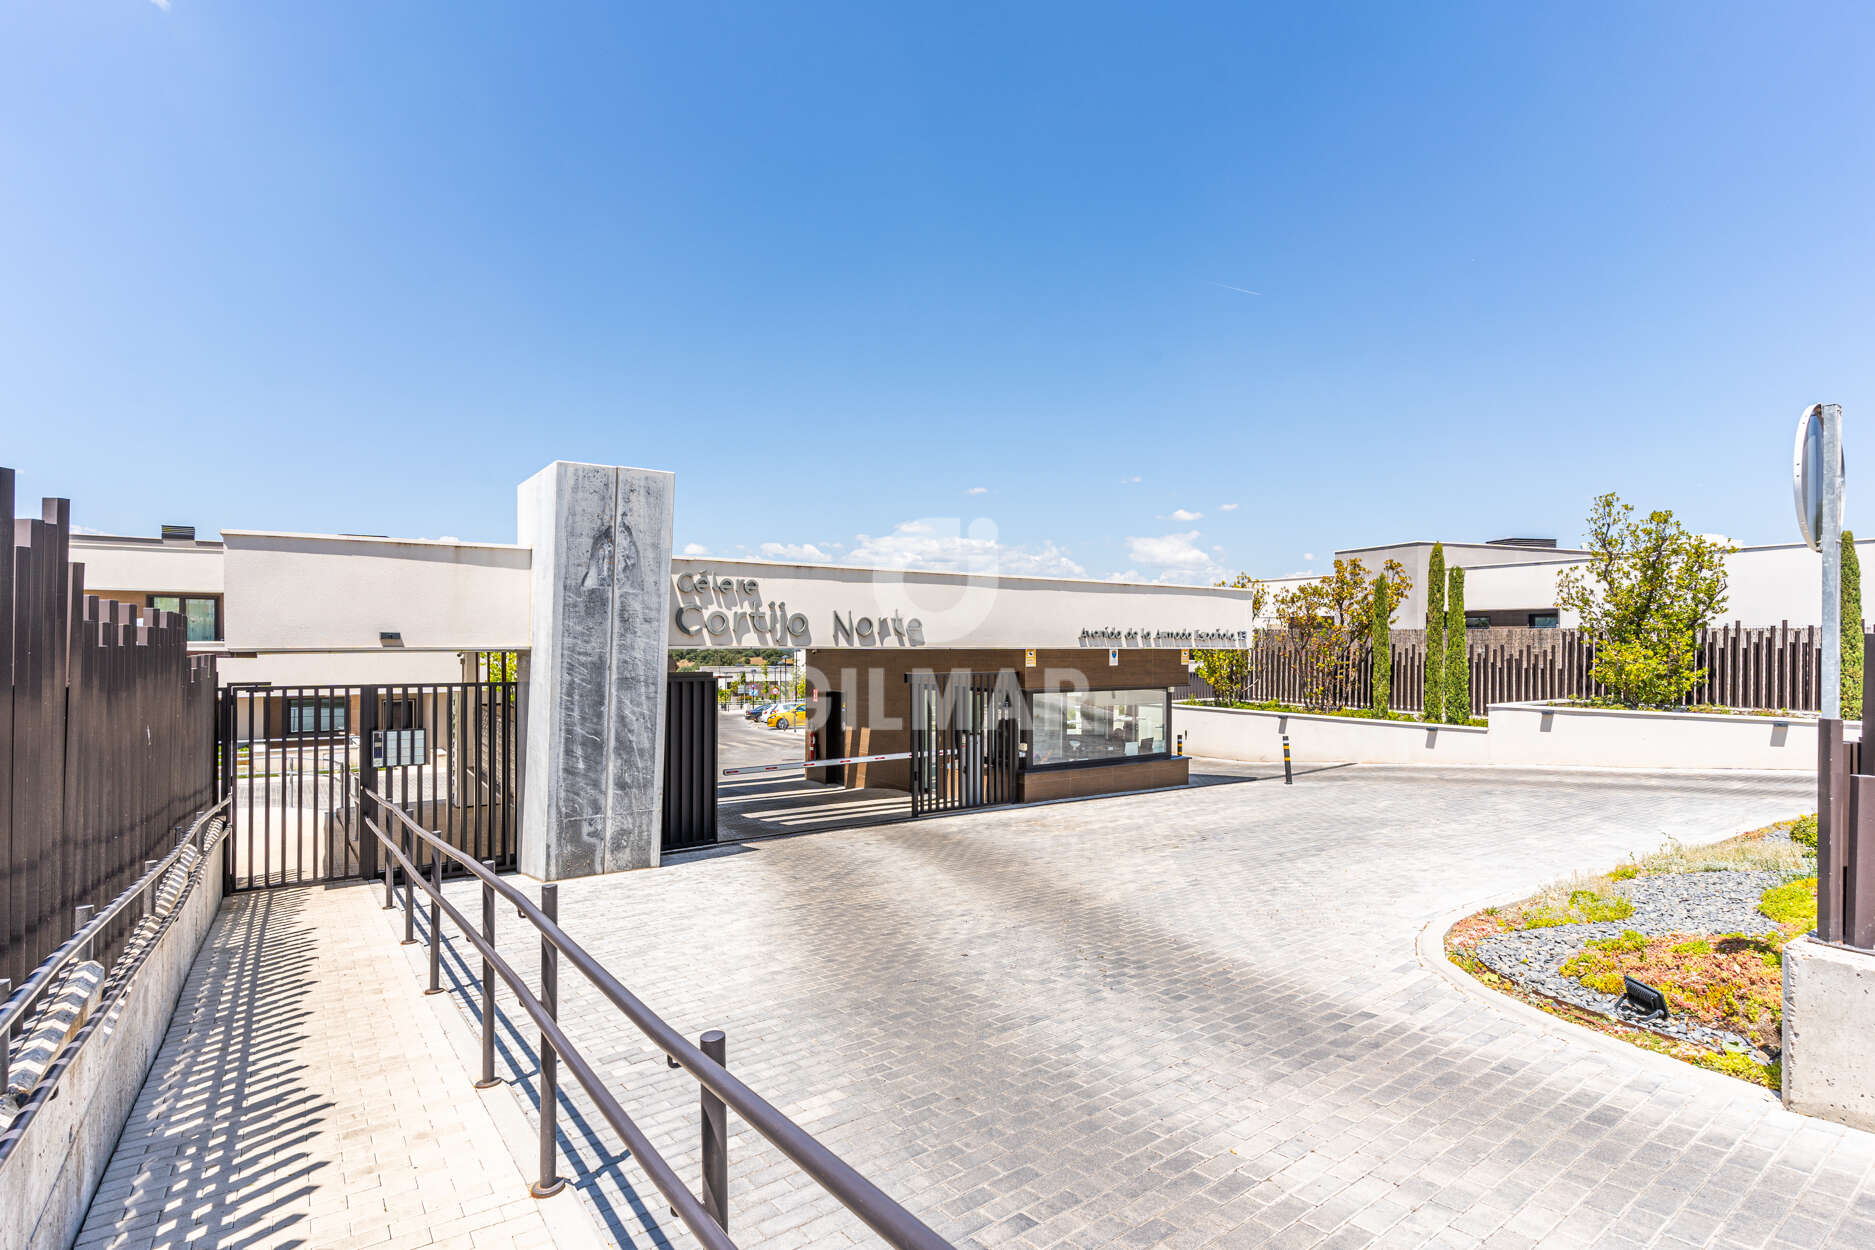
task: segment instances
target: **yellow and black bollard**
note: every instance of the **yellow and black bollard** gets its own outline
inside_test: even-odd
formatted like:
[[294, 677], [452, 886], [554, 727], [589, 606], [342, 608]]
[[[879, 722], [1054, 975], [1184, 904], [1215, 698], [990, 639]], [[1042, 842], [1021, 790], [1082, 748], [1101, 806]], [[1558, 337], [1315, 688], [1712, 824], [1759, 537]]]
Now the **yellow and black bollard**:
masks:
[[1285, 785], [1293, 785], [1293, 777], [1289, 737], [1285, 733], [1282, 737], [1282, 744], [1284, 775]]

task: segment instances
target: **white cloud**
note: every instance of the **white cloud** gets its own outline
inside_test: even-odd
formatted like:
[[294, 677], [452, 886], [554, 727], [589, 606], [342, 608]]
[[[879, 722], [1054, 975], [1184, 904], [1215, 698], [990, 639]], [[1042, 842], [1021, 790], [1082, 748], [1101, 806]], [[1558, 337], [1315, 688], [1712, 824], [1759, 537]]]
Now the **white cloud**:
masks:
[[1194, 530], [1182, 533], [1153, 537], [1130, 536], [1126, 539], [1128, 558], [1139, 564], [1160, 567], [1197, 567], [1209, 564], [1209, 557], [1194, 544], [1200, 533]]
[[1241, 506], [1237, 503], [1228, 503], [1219, 505], [1219, 510], [1227, 512], [1236, 510]]
[[1132, 475], [1121, 480], [1124, 484], [1135, 484], [1140, 483], [1142, 479], [1139, 475]]
[[1306, 562], [1313, 562], [1315, 558], [1314, 553], [1304, 553], [1303, 557]]
[[171, 0], [150, 0], [154, 5], [164, 12], [170, 11], [171, 5]]
[[1085, 569], [1052, 541], [1045, 540], [1038, 546], [1008, 545], [998, 539], [994, 525], [987, 521], [973, 522], [966, 532], [955, 518], [913, 520], [900, 523], [890, 533], [878, 536], [860, 534], [846, 559], [852, 564], [871, 567], [966, 572], [985, 574], [1085, 577]]
[[769, 559], [799, 561], [826, 561], [831, 558], [825, 550], [812, 543], [788, 543], [767, 542], [760, 544], [759, 550], [762, 556]]
[[1128, 569], [1124, 571], [1110, 574], [1103, 580], [1110, 582], [1134, 582], [1142, 580], [1139, 572], [1135, 569]]
[[1191, 522], [1202, 518], [1202, 513], [1181, 508], [1167, 515], [1159, 517], [1158, 519], [1169, 520], [1180, 522]]
[[988, 488], [983, 486], [975, 486], [967, 489], [964, 493], [968, 495], [982, 495], [988, 493]]
[[700, 556], [708, 554], [707, 549], [704, 545], [692, 542], [685, 544], [682, 550], [682, 554], [686, 556]]

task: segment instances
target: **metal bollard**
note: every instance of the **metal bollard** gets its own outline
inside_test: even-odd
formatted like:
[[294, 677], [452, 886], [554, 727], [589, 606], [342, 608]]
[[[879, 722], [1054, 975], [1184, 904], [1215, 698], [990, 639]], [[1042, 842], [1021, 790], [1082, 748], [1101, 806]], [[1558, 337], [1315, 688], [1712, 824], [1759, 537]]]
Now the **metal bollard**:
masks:
[[[482, 1006], [481, 1077], [475, 1084], [476, 1089], [489, 1088], [499, 1084], [494, 1071], [496, 1015], [496, 987], [494, 970], [490, 958], [485, 954], [482, 963]], [[495, 939], [495, 892], [492, 886], [484, 881], [482, 891], [482, 935], [489, 948], [493, 950]], [[482, 860], [482, 866], [493, 873], [495, 860]]]
[[443, 993], [440, 983], [440, 959], [442, 940], [440, 931], [442, 882], [444, 857], [439, 849], [432, 847], [432, 873], [429, 924], [429, 986], [424, 992], [427, 996]]
[[[95, 905], [79, 905], [74, 912], [74, 933], [82, 932], [90, 922], [96, 910]], [[81, 960], [87, 960], [91, 958], [92, 939], [87, 939], [80, 947], [77, 953]]]
[[[549, 1197], [561, 1191], [566, 1181], [557, 1175], [557, 1054], [543, 1029], [540, 1039], [540, 1111], [539, 1178], [529, 1190], [537, 1198]], [[558, 950], [543, 932], [541, 940], [541, 985], [540, 1000], [548, 1017], [557, 1021], [557, 976]], [[557, 884], [549, 883], [542, 886], [540, 908], [547, 918], [557, 923]]]
[[[716, 1223], [726, 1232], [728, 1227], [728, 1166], [725, 1103], [706, 1087], [700, 1086], [702, 1202]], [[722, 1030], [710, 1030], [700, 1037], [699, 1046], [706, 1056], [720, 1065], [725, 1065], [726, 1037]]]
[[1282, 738], [1284, 777], [1285, 785], [1293, 785], [1293, 777], [1289, 737], [1285, 734]]

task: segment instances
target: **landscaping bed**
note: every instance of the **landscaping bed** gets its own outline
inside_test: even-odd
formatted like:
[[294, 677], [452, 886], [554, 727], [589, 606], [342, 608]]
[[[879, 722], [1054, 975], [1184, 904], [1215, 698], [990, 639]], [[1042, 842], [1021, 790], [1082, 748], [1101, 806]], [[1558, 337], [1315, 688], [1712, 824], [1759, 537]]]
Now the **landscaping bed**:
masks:
[[[1808, 816], [1773, 825], [1709, 847], [1689, 848], [1674, 842], [1603, 874], [1562, 882], [1508, 907], [1486, 909], [1454, 925], [1445, 938], [1449, 957], [1488, 985], [1568, 1018], [1695, 1063], [1777, 1089], [1780, 1076], [1783, 945], [1815, 926], [1815, 817]], [[1632, 977], [1663, 992], [1671, 1014], [1664, 1020], [1640, 1021], [1623, 1001], [1624, 977]]]

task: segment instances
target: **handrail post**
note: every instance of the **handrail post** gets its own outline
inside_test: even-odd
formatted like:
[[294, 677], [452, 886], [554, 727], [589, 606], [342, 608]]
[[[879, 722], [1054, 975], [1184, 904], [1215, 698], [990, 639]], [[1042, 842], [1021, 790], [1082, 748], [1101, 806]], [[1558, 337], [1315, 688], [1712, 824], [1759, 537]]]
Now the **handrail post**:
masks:
[[[496, 1015], [496, 989], [494, 968], [489, 957], [485, 954], [482, 961], [482, 1006], [481, 1077], [475, 1084], [476, 1089], [489, 1088], [499, 1084], [494, 1071]], [[489, 949], [493, 950], [495, 941], [495, 893], [492, 885], [484, 882], [482, 888], [482, 936]], [[496, 861], [482, 860], [482, 866], [493, 873]]]
[[[699, 1084], [701, 1112], [701, 1137], [702, 1203], [720, 1228], [728, 1232], [728, 1188], [727, 1117], [725, 1104], [705, 1086]], [[726, 1036], [722, 1030], [709, 1030], [699, 1038], [699, 1047], [706, 1056], [720, 1065], [726, 1065]]]
[[440, 970], [441, 938], [440, 927], [444, 856], [438, 848], [432, 847], [432, 873], [429, 927], [429, 986], [424, 992], [427, 996], [443, 993], [440, 983]]
[[[539, 1178], [530, 1188], [535, 1198], [544, 1198], [559, 1193], [566, 1181], [557, 1175], [557, 1055], [544, 1029], [539, 1040], [540, 1070], [540, 1107]], [[557, 1022], [557, 980], [558, 950], [543, 932], [541, 938], [541, 1004], [546, 1015]], [[557, 883], [544, 883], [541, 888], [540, 909], [547, 919], [557, 924]]]
[[404, 873], [404, 891], [405, 935], [401, 944], [406, 946], [416, 943], [414, 928], [414, 891], [413, 878], [420, 867], [417, 857], [415, 838], [406, 824], [403, 828], [402, 839], [411, 868]]
[[[154, 915], [156, 898], [158, 891], [159, 878], [152, 876], [143, 894], [143, 908], [145, 917]], [[157, 860], [145, 860], [144, 865], [145, 875], [151, 874], [161, 861]]]
[[[74, 926], [74, 933], [82, 932], [90, 922], [96, 910], [95, 905], [87, 904], [78, 906], [74, 912], [75, 921]], [[92, 952], [92, 941], [89, 939], [80, 946], [78, 953], [79, 959], [90, 960]]]
[[[394, 857], [388, 853], [389, 847], [381, 846], [384, 882], [384, 897], [383, 910], [391, 910], [395, 905], [394, 882]], [[372, 842], [375, 847], [385, 840], [379, 832], [372, 828]], [[360, 807], [362, 823], [363, 817], [365, 796], [361, 791]], [[385, 817], [380, 804], [378, 812], [379, 820]], [[373, 794], [373, 803], [377, 802]]]
[[[360, 793], [359, 810], [361, 827], [365, 810], [365, 795], [376, 797], [380, 779], [373, 757], [373, 738], [378, 727], [379, 693], [377, 686], [364, 686], [359, 689], [359, 707], [356, 727], [359, 740], [358, 779]], [[366, 839], [361, 828], [359, 840], [361, 860], [360, 875], [367, 879], [374, 874], [381, 848], [375, 838]], [[349, 742], [339, 746], [348, 768], [350, 764]], [[385, 854], [387, 875], [390, 871], [390, 854]], [[387, 897], [386, 907], [392, 905]]]

